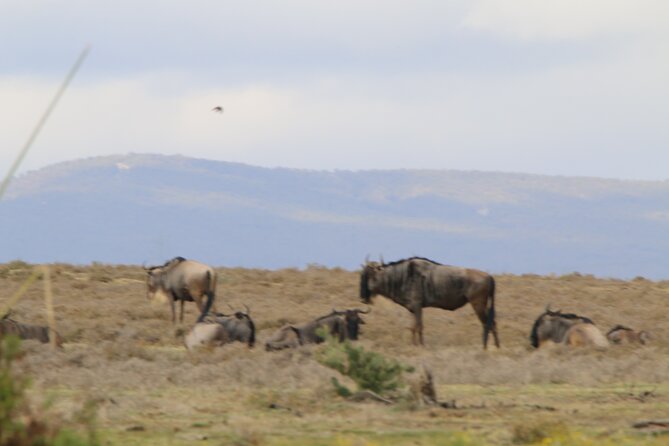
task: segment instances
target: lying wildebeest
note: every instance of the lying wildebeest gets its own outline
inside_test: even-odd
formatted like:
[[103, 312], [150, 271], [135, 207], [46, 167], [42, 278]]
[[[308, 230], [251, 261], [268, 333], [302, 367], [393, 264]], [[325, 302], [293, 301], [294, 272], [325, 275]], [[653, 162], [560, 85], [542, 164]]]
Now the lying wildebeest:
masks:
[[[37, 326], [20, 323], [10, 318], [6, 314], [0, 321], [0, 336], [13, 335], [26, 340], [28, 339], [37, 340], [43, 343], [49, 343], [50, 328], [46, 326]], [[62, 346], [63, 341], [60, 335], [56, 332], [54, 332], [55, 342], [58, 347]]]
[[591, 319], [571, 313], [563, 313], [560, 311], [551, 311], [547, 305], [546, 309], [535, 321], [531, 331], [530, 337], [531, 345], [536, 348], [548, 343], [563, 344], [571, 346], [585, 346], [608, 347], [608, 341]]
[[423, 329], [422, 314], [423, 308], [434, 307], [454, 311], [469, 302], [483, 325], [483, 347], [487, 348], [488, 334], [492, 332], [496, 346], [500, 346], [496, 327], [494, 299], [495, 293], [495, 282], [492, 276], [479, 270], [443, 265], [425, 258], [414, 257], [385, 264], [366, 261], [361, 273], [360, 288], [360, 297], [364, 303], [369, 303], [373, 295], [382, 295], [391, 299], [409, 310], [416, 317], [412, 333], [413, 342], [423, 344]]
[[222, 345], [232, 342], [240, 342], [247, 343], [249, 347], [253, 347], [255, 343], [255, 326], [253, 321], [250, 316], [250, 310], [246, 306], [246, 312], [237, 311], [232, 315], [225, 315], [207, 316], [203, 322], [197, 323], [189, 333], [185, 336], [184, 341], [187, 349], [191, 350], [198, 346], [205, 345]]
[[648, 332], [644, 331], [636, 331], [628, 327], [620, 325], [617, 325], [606, 334], [606, 338], [613, 344], [646, 344], [650, 338]]
[[[162, 265], [146, 268], [147, 274], [147, 298], [151, 299], [158, 293], [164, 293], [170, 302], [172, 315], [172, 322], [175, 323], [175, 302], [179, 300], [181, 305], [180, 314], [180, 322], [183, 322], [184, 305], [185, 301], [195, 302], [200, 312], [197, 322], [201, 322], [211, 309], [216, 313], [216, 308], [214, 302], [217, 276], [215, 271], [209, 266], [196, 261], [186, 259], [182, 257], [176, 257]], [[203, 296], [207, 297], [206, 305], [202, 304]]]
[[321, 334], [322, 330], [334, 337], [340, 342], [347, 340], [357, 340], [359, 332], [359, 325], [365, 324], [364, 320], [360, 317], [360, 313], [367, 314], [371, 310], [349, 309], [341, 311], [333, 309], [331, 313], [304, 324], [284, 326], [280, 329], [271, 337], [266, 342], [265, 346], [268, 351], [285, 349], [286, 348], [294, 348], [300, 345], [323, 342], [324, 338]]

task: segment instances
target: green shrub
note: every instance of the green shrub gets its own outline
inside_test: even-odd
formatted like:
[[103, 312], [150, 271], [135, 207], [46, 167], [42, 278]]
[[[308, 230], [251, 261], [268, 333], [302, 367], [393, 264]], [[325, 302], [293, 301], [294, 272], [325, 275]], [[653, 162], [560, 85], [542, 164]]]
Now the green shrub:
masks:
[[26, 399], [25, 393], [29, 385], [28, 379], [15, 375], [13, 368], [13, 363], [20, 355], [20, 340], [12, 335], [0, 339], [0, 446], [95, 446], [99, 445], [94, 427], [95, 409], [91, 403], [87, 404], [77, 415], [77, 421], [85, 426], [89, 434], [85, 438], [76, 432], [65, 428], [53, 422], [48, 422], [46, 415], [40, 414], [31, 408]]
[[[319, 355], [318, 360], [326, 366], [334, 369], [343, 375], [350, 377], [357, 385], [360, 390], [369, 390], [381, 394], [398, 389], [402, 383], [402, 372], [412, 370], [394, 360], [386, 358], [379, 353], [365, 350], [361, 347], [356, 347], [349, 342], [339, 343], [328, 335], [326, 345]], [[351, 392], [334, 378], [333, 384], [337, 393], [343, 396]]]

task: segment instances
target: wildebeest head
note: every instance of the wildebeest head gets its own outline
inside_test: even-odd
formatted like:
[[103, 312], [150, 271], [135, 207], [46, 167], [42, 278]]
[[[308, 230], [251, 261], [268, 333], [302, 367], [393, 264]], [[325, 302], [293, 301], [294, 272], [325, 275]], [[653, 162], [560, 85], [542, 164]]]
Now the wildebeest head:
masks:
[[245, 304], [246, 312], [238, 311], [234, 313], [235, 318], [246, 325], [250, 331], [247, 343], [249, 347], [253, 347], [255, 343], [255, 336], [256, 332], [255, 325], [253, 321], [250, 316], [250, 310]]
[[371, 290], [375, 290], [381, 279], [383, 272], [383, 263], [366, 261], [361, 271], [360, 288], [360, 297], [363, 303], [369, 304], [375, 293]]
[[532, 328], [530, 336], [530, 342], [533, 347], [538, 348], [541, 341], [551, 337], [554, 341], [559, 342], [566, 331], [574, 322], [582, 323], [595, 324], [591, 319], [571, 313], [563, 313], [559, 310], [555, 311], [551, 311], [548, 304], [545, 310], [535, 321]]
[[160, 267], [152, 267], [147, 269], [146, 268], [147, 274], [146, 282], [147, 286], [147, 299], [152, 300], [157, 292], [161, 288], [162, 268]]
[[606, 335], [607, 339], [614, 344], [623, 344], [627, 343], [632, 344], [638, 343], [643, 345], [647, 343], [650, 337], [647, 331], [637, 331], [622, 325], [615, 325]]
[[365, 310], [355, 309], [347, 309], [342, 311], [338, 311], [335, 309], [333, 309], [333, 313], [344, 316], [345, 328], [345, 339], [357, 340], [360, 330], [358, 325], [365, 324], [364, 320], [360, 316], [360, 314], [366, 314], [370, 312], [370, 309]]
[[185, 258], [179, 256], [167, 261], [164, 265], [158, 266], [144, 267], [144, 269], [147, 273], [147, 299], [149, 300], [153, 299], [158, 292], [161, 291], [164, 285], [163, 279], [166, 272], [174, 266], [186, 260]]

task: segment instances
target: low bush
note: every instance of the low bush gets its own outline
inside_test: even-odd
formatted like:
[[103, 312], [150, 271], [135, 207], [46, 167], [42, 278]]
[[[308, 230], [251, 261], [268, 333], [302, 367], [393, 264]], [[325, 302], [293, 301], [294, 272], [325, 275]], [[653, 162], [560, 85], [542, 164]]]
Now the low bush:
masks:
[[[381, 394], [396, 390], [403, 384], [402, 377], [403, 372], [413, 370], [394, 360], [388, 359], [379, 353], [365, 350], [360, 346], [355, 346], [349, 342], [340, 343], [328, 335], [327, 342], [317, 357], [322, 364], [336, 370], [343, 375], [351, 378], [357, 385], [359, 390], [369, 390]], [[338, 382], [335, 377], [332, 382], [338, 395], [347, 396], [351, 394], [350, 390]]]

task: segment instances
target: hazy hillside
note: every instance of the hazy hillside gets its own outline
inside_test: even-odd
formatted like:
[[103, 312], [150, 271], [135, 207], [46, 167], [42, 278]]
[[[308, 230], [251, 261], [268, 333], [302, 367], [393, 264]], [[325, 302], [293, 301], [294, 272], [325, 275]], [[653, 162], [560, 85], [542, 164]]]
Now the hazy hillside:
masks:
[[18, 177], [0, 207], [0, 230], [2, 234], [0, 262], [19, 258], [31, 262], [58, 261], [72, 262], [157, 263], [178, 254], [219, 265], [272, 268], [305, 265], [309, 262], [355, 269], [368, 254], [391, 259], [419, 254], [446, 263], [471, 266], [495, 272], [563, 273], [577, 271], [606, 276], [663, 278], [668, 276], [669, 220], [669, 183], [474, 172], [411, 170], [375, 171], [313, 171], [261, 168], [239, 164], [153, 155], [130, 155], [87, 159], [58, 164]]

